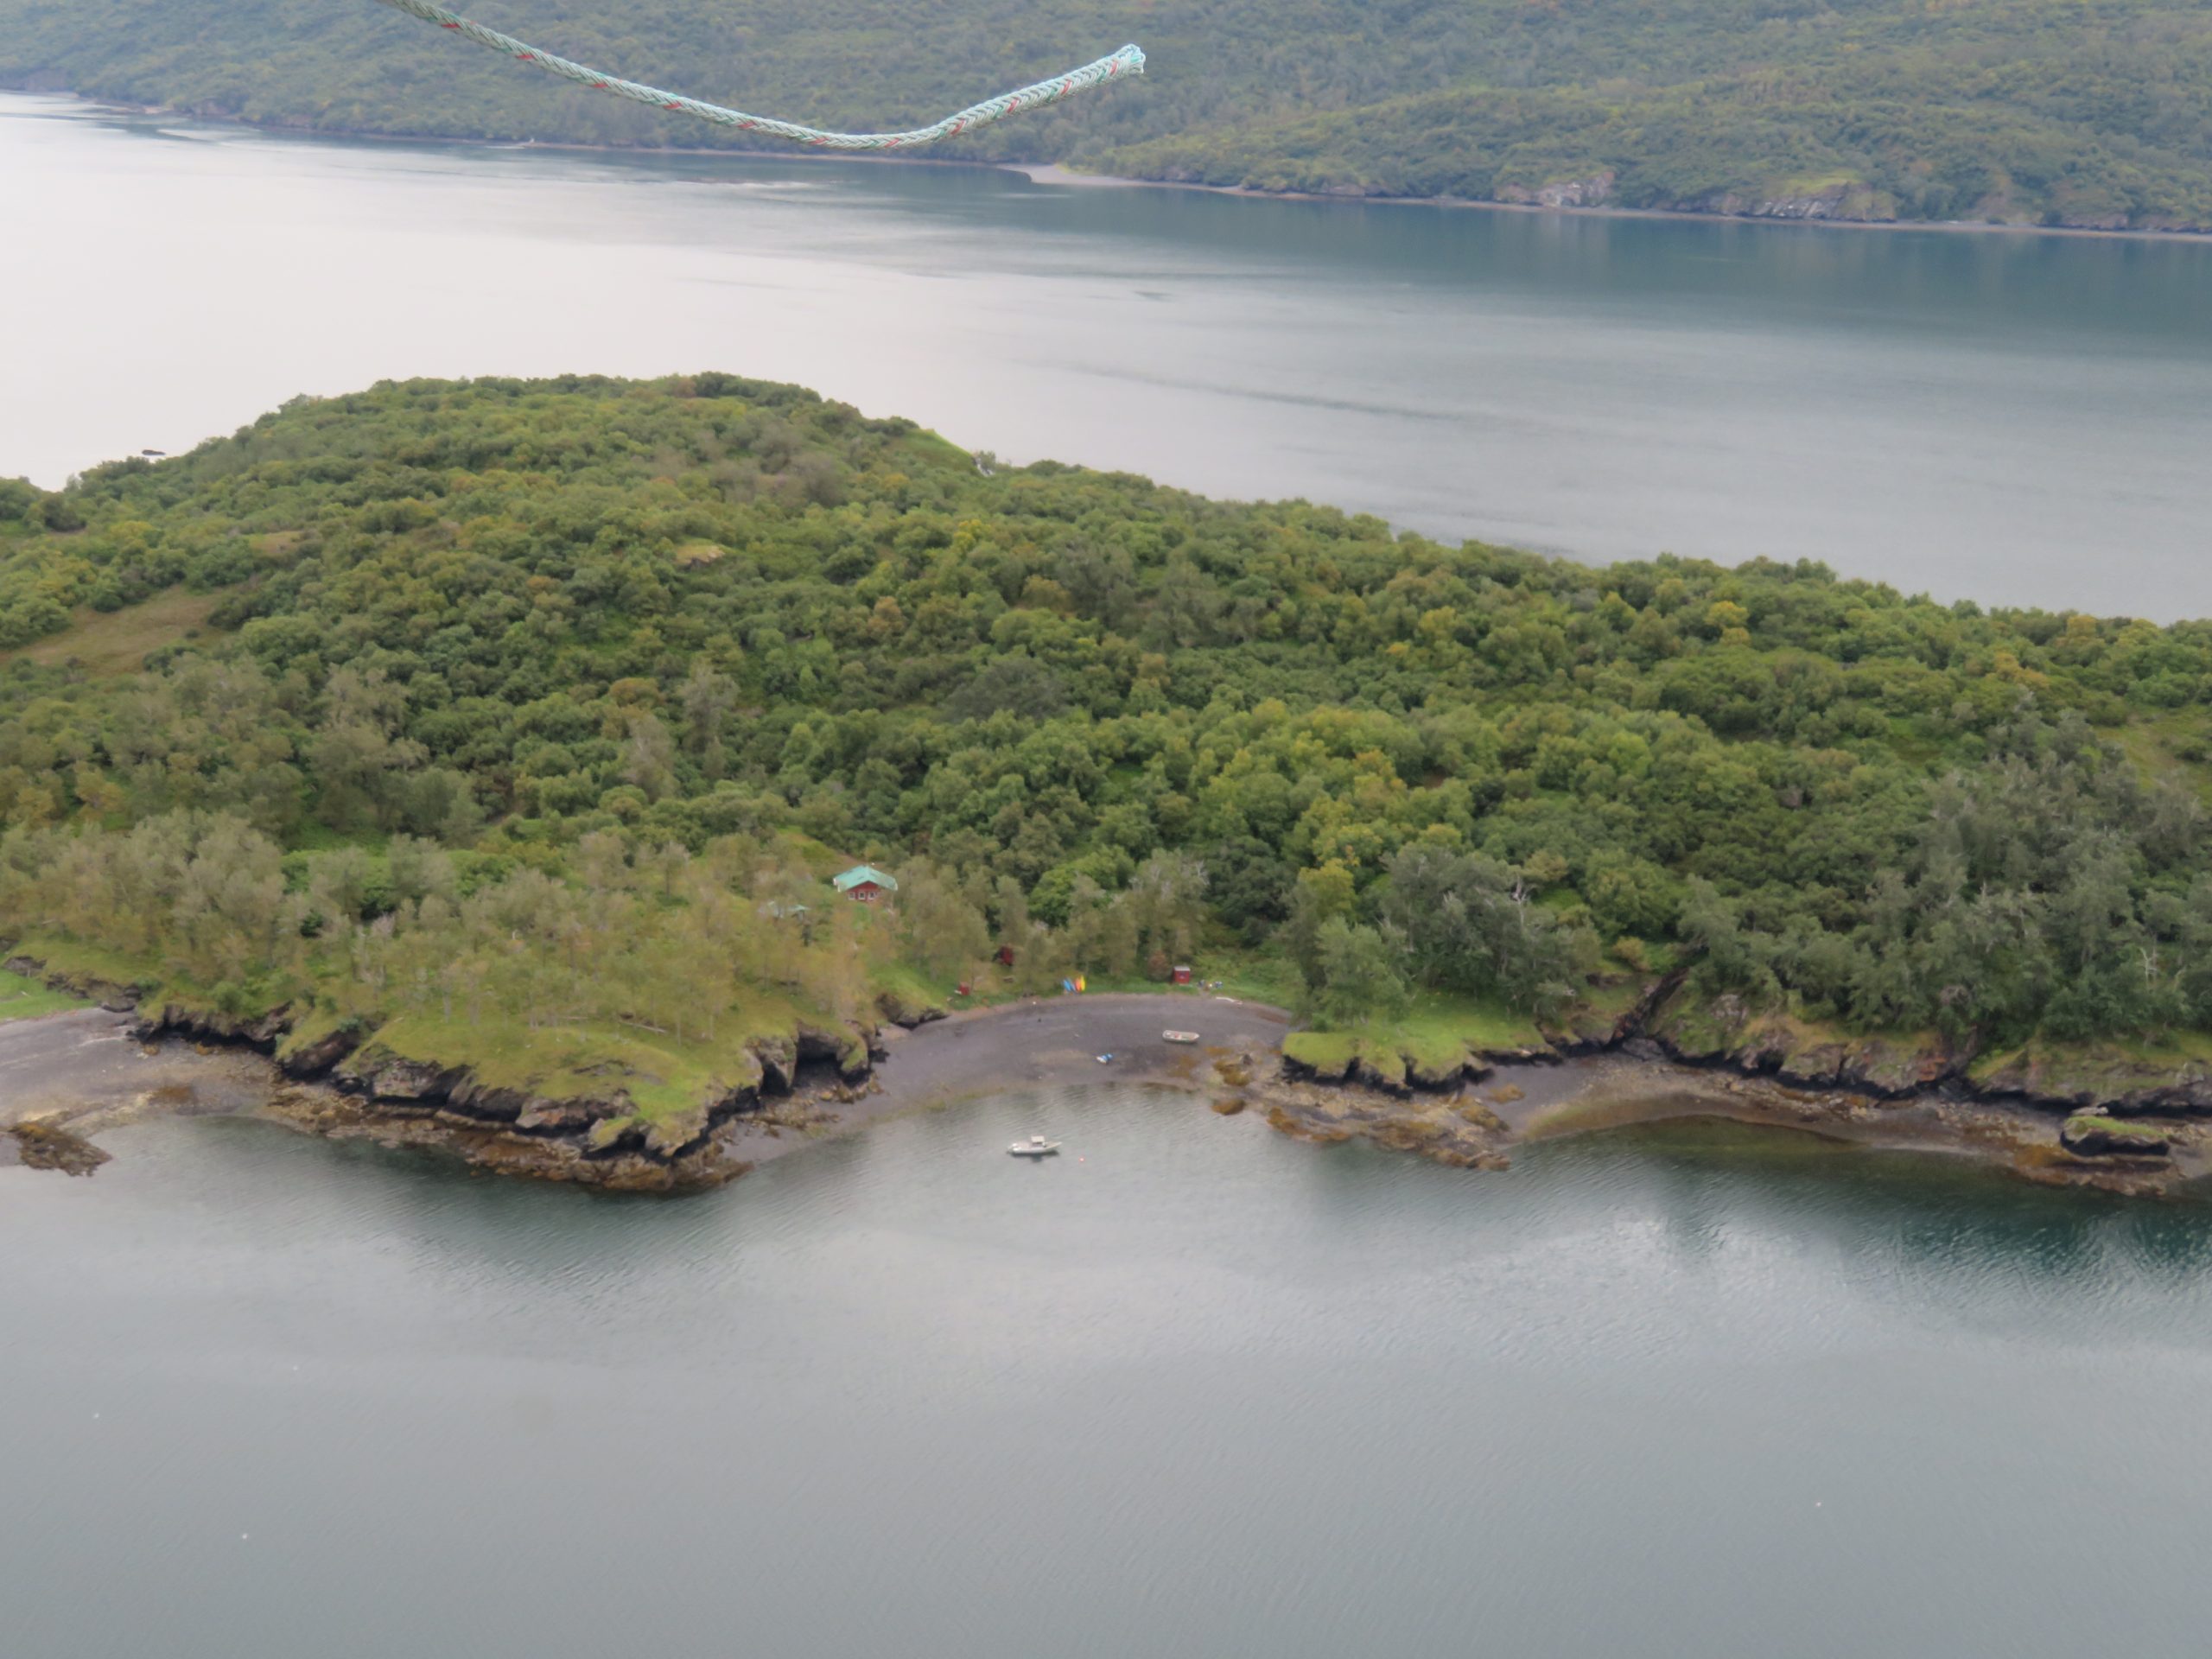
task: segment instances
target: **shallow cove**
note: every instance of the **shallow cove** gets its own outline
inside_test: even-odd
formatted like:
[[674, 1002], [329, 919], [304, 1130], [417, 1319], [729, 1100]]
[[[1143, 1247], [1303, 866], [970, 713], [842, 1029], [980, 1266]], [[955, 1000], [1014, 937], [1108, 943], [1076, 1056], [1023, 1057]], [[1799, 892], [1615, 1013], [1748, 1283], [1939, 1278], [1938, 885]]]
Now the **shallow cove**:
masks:
[[[2034, 1190], [1950, 1161], [1844, 1152], [1802, 1137], [1690, 1124], [1524, 1148], [1509, 1173], [1473, 1175], [1363, 1148], [1304, 1147], [1186, 1094], [1111, 1085], [1007, 1095], [893, 1120], [775, 1163], [727, 1191], [677, 1203], [620, 1200], [456, 1173], [450, 1165], [230, 1119], [164, 1120], [112, 1132], [116, 1162], [87, 1183], [0, 1168], [0, 1397], [10, 1413], [0, 1574], [10, 1650], [48, 1656], [688, 1653], [958, 1656], [1725, 1655], [2195, 1653], [2212, 1596], [2197, 1561], [2212, 1468], [2212, 1211]], [[1070, 1143], [1046, 1167], [1014, 1163], [1001, 1148], [1033, 1129]]]

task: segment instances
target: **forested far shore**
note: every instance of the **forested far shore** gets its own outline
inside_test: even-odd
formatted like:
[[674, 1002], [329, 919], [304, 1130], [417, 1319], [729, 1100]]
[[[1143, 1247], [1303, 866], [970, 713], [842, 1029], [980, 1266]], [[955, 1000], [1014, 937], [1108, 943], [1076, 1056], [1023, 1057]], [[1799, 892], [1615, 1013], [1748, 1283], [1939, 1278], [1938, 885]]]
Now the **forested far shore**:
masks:
[[[1477, 543], [1452, 547], [1305, 502], [1236, 505], [1058, 464], [988, 467], [931, 434], [783, 386], [705, 373], [677, 379], [417, 382], [292, 405], [183, 458], [101, 467], [59, 493], [0, 484], [0, 939], [58, 971], [128, 984], [241, 1027], [281, 1012], [293, 1045], [375, 1033], [395, 1052], [526, 1071], [534, 1033], [567, 1033], [555, 1087], [626, 1074], [639, 1111], [689, 1109], [769, 1031], [859, 1031], [885, 1014], [1056, 987], [1160, 981], [1177, 965], [1296, 1004], [1316, 1028], [1411, 1047], [1438, 1033], [1465, 1047], [1609, 1015], [1675, 971], [1699, 995], [1834, 1031], [1914, 1035], [1964, 1053], [2056, 1042], [2190, 1056], [2212, 1023], [2212, 855], [2202, 830], [2212, 763], [2212, 627], [1934, 603], [1807, 564], [1723, 567], [1668, 556], [1599, 569]], [[865, 861], [897, 883], [872, 907], [842, 899], [826, 878]]]
[[[1683, 0], [1630, 8], [1595, 0], [1427, 0], [1389, 6], [1333, 0], [1256, 8], [1240, 0], [1096, 0], [1042, 12], [1024, 0], [948, 0], [919, 27], [890, 1], [664, 0], [613, 10], [567, 0], [485, 0], [482, 20], [595, 67], [772, 116], [852, 130], [906, 128], [1136, 41], [1149, 53], [1146, 76], [956, 140], [929, 153], [950, 158], [1063, 163], [1122, 176], [1287, 191], [1680, 210], [1873, 221], [1972, 221], [2143, 231], [2212, 227], [2212, 16], [2177, 0], [2003, 0], [1937, 8], [1899, 1]], [[733, 145], [722, 130], [577, 89], [366, 3], [334, 9], [320, 1], [0, 0], [0, 83], [324, 132], [645, 147]]]

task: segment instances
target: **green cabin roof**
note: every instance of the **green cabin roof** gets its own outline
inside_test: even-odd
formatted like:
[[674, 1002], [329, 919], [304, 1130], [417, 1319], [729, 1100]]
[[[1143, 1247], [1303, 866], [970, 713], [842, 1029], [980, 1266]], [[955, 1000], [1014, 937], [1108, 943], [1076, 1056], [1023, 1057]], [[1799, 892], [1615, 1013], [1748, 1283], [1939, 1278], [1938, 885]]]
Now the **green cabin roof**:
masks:
[[833, 885], [841, 894], [861, 885], [872, 883], [885, 890], [896, 893], [899, 885], [891, 875], [872, 866], [863, 864], [854, 867], [833, 878]]

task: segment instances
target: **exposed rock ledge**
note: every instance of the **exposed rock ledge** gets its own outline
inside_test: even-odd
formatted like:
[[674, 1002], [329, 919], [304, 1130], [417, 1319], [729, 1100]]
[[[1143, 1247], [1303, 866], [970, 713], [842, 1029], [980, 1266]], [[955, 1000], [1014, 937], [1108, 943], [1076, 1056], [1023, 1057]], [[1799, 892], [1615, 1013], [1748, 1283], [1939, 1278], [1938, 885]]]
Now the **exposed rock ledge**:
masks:
[[29, 1121], [0, 1128], [0, 1147], [12, 1141], [13, 1160], [29, 1168], [55, 1171], [73, 1176], [90, 1175], [111, 1155], [67, 1128], [49, 1122]]
[[[35, 960], [18, 956], [7, 963], [10, 970], [60, 985], [116, 1011], [132, 1011], [131, 1035], [144, 1042], [171, 1036], [207, 1045], [249, 1046], [269, 1055], [294, 1083], [327, 1086], [283, 1090], [270, 1105], [276, 1116], [319, 1132], [402, 1145], [443, 1147], [480, 1166], [505, 1173], [628, 1191], [674, 1192], [721, 1185], [753, 1166], [732, 1151], [720, 1132], [737, 1122], [804, 1130], [815, 1115], [807, 1103], [792, 1099], [809, 1068], [835, 1077], [818, 1091], [824, 1099], [846, 1099], [868, 1081], [881, 1048], [873, 1027], [828, 1029], [807, 1027], [750, 1046], [752, 1072], [683, 1112], [648, 1115], [620, 1084], [598, 1095], [551, 1097], [486, 1084], [468, 1068], [399, 1055], [347, 1026], [294, 1043], [293, 1010], [283, 1007], [249, 1020], [170, 1001], [140, 1001], [125, 987], [51, 972]], [[900, 1010], [910, 1020], [927, 1019], [929, 1011]], [[96, 1163], [106, 1155], [79, 1141]], [[32, 1148], [25, 1142], [21, 1160], [32, 1162]]]
[[467, 1068], [399, 1055], [374, 1042], [350, 1047], [320, 1073], [309, 1069], [336, 1045], [333, 1038], [285, 1057], [292, 1076], [326, 1076], [335, 1091], [296, 1091], [276, 1103], [280, 1115], [324, 1133], [372, 1135], [396, 1144], [441, 1146], [498, 1173], [635, 1192], [673, 1192], [716, 1186], [745, 1173], [753, 1162], [735, 1154], [721, 1130], [741, 1122], [804, 1129], [811, 1112], [797, 1096], [807, 1068], [818, 1066], [836, 1076], [822, 1091], [827, 1098], [849, 1099], [853, 1085], [868, 1082], [876, 1052], [870, 1032], [801, 1028], [751, 1046], [753, 1075], [721, 1088], [685, 1111], [646, 1116], [620, 1085], [595, 1095], [551, 1096], [486, 1083]]
[[[1690, 995], [1680, 973], [1652, 983], [1609, 1029], [1584, 1019], [1548, 1032], [1548, 1049], [1470, 1052], [1464, 1065], [1423, 1067], [1363, 1049], [1310, 1063], [1285, 1052], [1288, 1127], [1312, 1139], [1365, 1138], [1465, 1162], [1475, 1153], [1503, 1154], [1504, 1143], [1470, 1129], [1461, 1110], [1472, 1088], [1524, 1063], [1605, 1055], [1641, 1065], [1653, 1093], [1711, 1094], [1719, 1114], [1862, 1138], [1903, 1137], [1892, 1143], [1985, 1151], [2036, 1180], [2084, 1183], [2134, 1193], [2164, 1191], [2212, 1170], [2212, 1068], [2177, 1058], [2163, 1063], [2118, 1047], [2037, 1048], [1992, 1054], [1934, 1037], [1849, 1036], [1747, 1006], [1739, 997]], [[1719, 1073], [1730, 1081], [1692, 1087], [1668, 1082], [1669, 1074]]]
[[[2094, 1050], [1977, 1055], [1973, 1046], [1834, 1034], [1724, 997], [1688, 995], [1680, 975], [1652, 982], [1618, 1019], [1574, 1020], [1547, 1031], [1547, 1047], [1483, 1052], [1425, 1064], [1364, 1051], [1316, 1065], [1284, 1054], [1279, 1071], [1242, 1037], [1236, 1069], [1272, 1081], [1262, 1099], [1278, 1128], [1318, 1140], [1359, 1137], [1458, 1164], [1494, 1167], [1524, 1132], [1516, 1107], [1510, 1130], [1467, 1090], [1487, 1080], [1503, 1084], [1493, 1103], [1522, 1092], [1504, 1069], [1602, 1055], [1658, 1090], [1682, 1067], [1743, 1080], [1713, 1084], [1731, 1115], [1856, 1135], [1878, 1121], [1885, 1135], [1910, 1127], [1916, 1144], [1998, 1148], [2024, 1174], [2139, 1192], [2161, 1191], [2211, 1168], [2212, 1070]], [[830, 1107], [880, 1092], [872, 1069], [884, 1053], [884, 1028], [800, 1029], [751, 1048], [755, 1071], [683, 1113], [643, 1115], [625, 1089], [559, 1099], [488, 1084], [467, 1070], [395, 1053], [348, 1029], [294, 1033], [286, 1010], [246, 1021], [168, 1001], [137, 1008], [134, 1033], [259, 1049], [304, 1087], [281, 1093], [274, 1113], [320, 1133], [447, 1149], [487, 1170], [628, 1191], [674, 1192], [720, 1185], [743, 1173], [786, 1133], [797, 1139], [827, 1124]], [[1020, 1021], [1051, 1020], [1044, 1008], [965, 1016], [930, 1033], [951, 1042], [921, 1045], [1000, 1077], [1038, 1046]], [[1123, 1012], [1135, 1024], [1101, 1048], [1122, 1049], [1161, 1016], [1140, 1007]], [[935, 1010], [885, 1007], [890, 1025], [912, 1030], [942, 1017]], [[123, 988], [77, 982], [71, 988], [118, 1007], [130, 999]], [[962, 1044], [978, 1016], [1005, 1024], [989, 1044]], [[1154, 1000], [1087, 998], [1086, 1015], [1095, 1022], [1116, 1002]], [[1077, 1072], [1090, 1074], [1092, 1044], [1082, 1042]], [[39, 975], [41, 964], [17, 957], [10, 968]], [[2133, 1121], [2151, 1115], [2174, 1121], [2171, 1129]], [[889, 1098], [862, 1109], [870, 1116], [897, 1104]], [[1236, 1006], [1214, 1003], [1216, 1021]]]

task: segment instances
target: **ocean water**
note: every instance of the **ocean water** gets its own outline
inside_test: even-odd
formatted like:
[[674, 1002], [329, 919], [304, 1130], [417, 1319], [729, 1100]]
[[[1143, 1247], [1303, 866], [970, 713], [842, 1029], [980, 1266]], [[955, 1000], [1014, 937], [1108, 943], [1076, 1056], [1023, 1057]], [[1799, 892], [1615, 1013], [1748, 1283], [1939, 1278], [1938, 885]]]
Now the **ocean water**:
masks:
[[[1524, 1149], [1510, 1172], [1471, 1174], [1357, 1147], [1314, 1148], [1180, 1094], [1112, 1085], [987, 1098], [804, 1149], [719, 1192], [682, 1201], [623, 1200], [470, 1175], [434, 1158], [319, 1141], [248, 1120], [160, 1121], [105, 1136], [117, 1160], [88, 1181], [0, 1168], [0, 1647], [36, 1659], [596, 1656], [614, 1652], [1038, 1659], [1038, 1656], [1549, 1656], [1560, 1659], [2202, 1654], [2212, 1592], [2198, 1558], [2212, 1503], [2212, 1209], [2042, 1191], [1948, 1159], [1848, 1152], [1804, 1136], [1690, 1124]], [[1001, 1148], [1033, 1129], [1066, 1139], [1062, 1158], [1031, 1166]]]
[[721, 370], [808, 384], [875, 414], [907, 414], [969, 448], [1134, 470], [1218, 496], [1313, 498], [1449, 538], [1482, 537], [1601, 561], [1670, 551], [1723, 560], [1807, 558], [1941, 597], [2173, 619], [2212, 613], [2212, 243], [1908, 232], [1245, 200], [1170, 190], [1042, 185], [1010, 172], [906, 164], [630, 156], [283, 137], [163, 118], [105, 115], [64, 99], [0, 95], [0, 305], [14, 324], [0, 374], [0, 469], [53, 485], [93, 461], [229, 432], [296, 394], [348, 391], [386, 377]]

